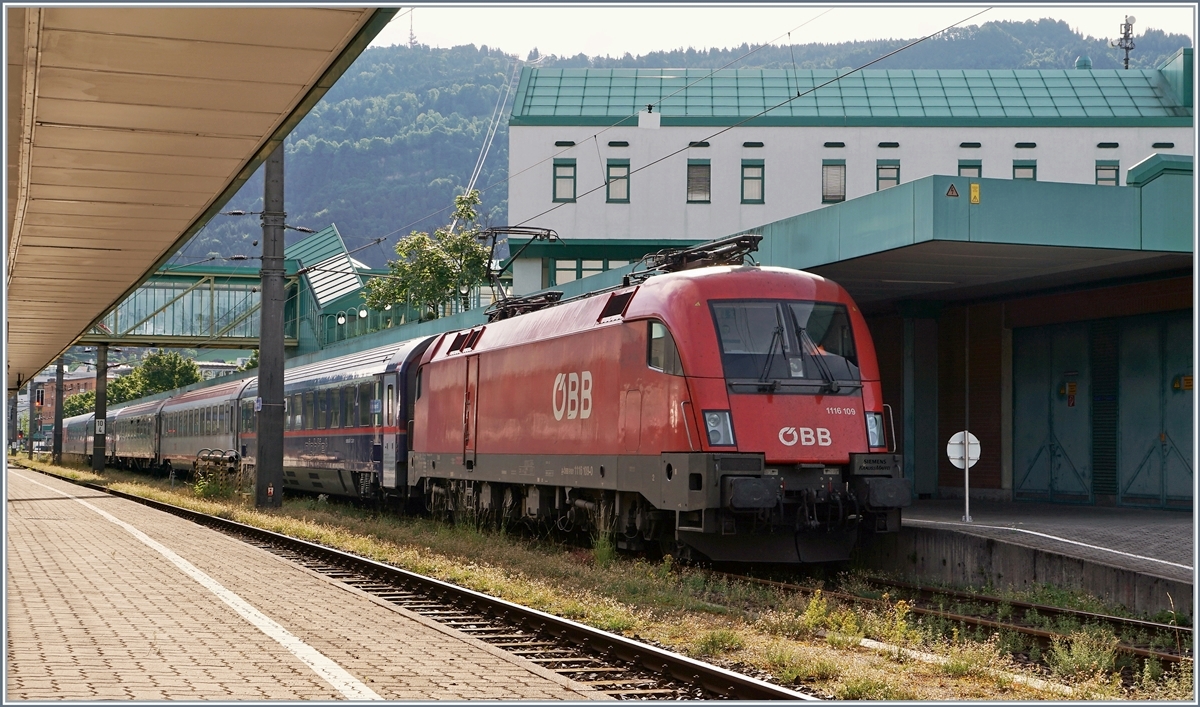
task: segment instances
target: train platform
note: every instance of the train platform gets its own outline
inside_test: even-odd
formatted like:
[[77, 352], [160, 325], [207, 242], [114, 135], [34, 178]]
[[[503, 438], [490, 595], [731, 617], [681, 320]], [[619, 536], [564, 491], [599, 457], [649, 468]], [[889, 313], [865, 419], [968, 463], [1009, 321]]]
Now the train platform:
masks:
[[136, 503], [99, 493], [30, 470], [7, 468], [7, 635], [5, 701], [14, 700], [443, 700], [493, 699], [550, 700], [607, 699], [602, 694], [472, 638], [219, 533]]
[[1173, 609], [1191, 614], [1194, 579], [1195, 531], [1192, 512], [1025, 502], [971, 501], [971, 523], [963, 522], [964, 502], [960, 499], [919, 500], [903, 511], [902, 530], [893, 540], [875, 544], [862, 558], [868, 565], [919, 578], [961, 585], [1023, 587], [1041, 583], [1085, 591], [1148, 615]]

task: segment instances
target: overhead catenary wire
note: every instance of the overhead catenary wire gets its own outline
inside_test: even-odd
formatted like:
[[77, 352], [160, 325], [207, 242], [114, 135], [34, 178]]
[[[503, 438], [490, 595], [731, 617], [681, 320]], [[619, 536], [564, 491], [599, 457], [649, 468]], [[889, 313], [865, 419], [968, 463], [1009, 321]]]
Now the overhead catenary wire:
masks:
[[[933, 33], [929, 34], [818, 85], [806, 91], [800, 92], [788, 99], [728, 126], [704, 138], [699, 142], [706, 142], [790, 103], [795, 100], [837, 82], [843, 78], [863, 70], [875, 64], [947, 31], [993, 9], [989, 7]], [[688, 150], [691, 145], [678, 149], [637, 168], [630, 170], [629, 176], [649, 168]], [[548, 214], [571, 202], [561, 202], [514, 225], [523, 225]], [[577, 195], [575, 201], [603, 189], [605, 185], [601, 185]]]

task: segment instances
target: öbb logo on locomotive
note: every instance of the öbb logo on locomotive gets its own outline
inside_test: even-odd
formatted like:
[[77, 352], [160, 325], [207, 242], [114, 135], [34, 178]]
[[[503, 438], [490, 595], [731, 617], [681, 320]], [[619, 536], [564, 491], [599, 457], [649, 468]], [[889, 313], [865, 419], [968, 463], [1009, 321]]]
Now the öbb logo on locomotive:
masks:
[[553, 410], [556, 421], [561, 421], [565, 416], [569, 420], [590, 418], [592, 409], [592, 373], [586, 370], [581, 372], [558, 373], [555, 379], [552, 392], [553, 402]]
[[785, 427], [780, 429], [778, 436], [782, 444], [789, 447], [794, 446], [799, 442], [803, 446], [811, 446], [815, 444], [819, 446], [832, 446], [831, 432], [825, 428], [814, 428], [803, 427], [799, 428], [793, 427]]

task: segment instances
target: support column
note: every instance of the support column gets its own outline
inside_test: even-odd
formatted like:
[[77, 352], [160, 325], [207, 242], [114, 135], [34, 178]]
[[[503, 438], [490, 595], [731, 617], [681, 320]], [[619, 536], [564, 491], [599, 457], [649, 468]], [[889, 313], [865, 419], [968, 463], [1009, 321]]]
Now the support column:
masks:
[[898, 308], [904, 319], [903, 373], [904, 377], [904, 452], [905, 476], [912, 480], [912, 491], [919, 497], [930, 498], [937, 494], [939, 453], [938, 428], [938, 317], [940, 313], [940, 302], [903, 302]]
[[58, 465], [62, 463], [63, 436], [63, 405], [64, 383], [64, 359], [61, 355], [56, 365], [54, 424], [52, 454], [52, 463]]
[[31, 379], [27, 385], [28, 410], [27, 415], [26, 448], [28, 459], [33, 460], [33, 450], [34, 444], [33, 433], [35, 422], [34, 407], [35, 409], [35, 385]]
[[96, 374], [93, 453], [92, 458], [92, 470], [98, 474], [104, 471], [106, 458], [106, 445], [105, 441], [107, 432], [106, 426], [107, 406], [107, 358], [108, 348], [106, 343], [97, 345], [96, 356]]
[[20, 385], [13, 394], [11, 400], [9, 428], [8, 438], [11, 451], [13, 448], [13, 444], [17, 439], [18, 431], [19, 427], [18, 422], [18, 400]]
[[285, 300], [284, 285], [284, 162], [283, 145], [279, 144], [267, 159], [265, 165], [261, 278], [262, 288], [258, 377], [258, 411], [255, 500], [256, 507], [281, 507], [283, 492], [283, 457], [284, 395], [283, 376], [284, 370], [283, 317]]

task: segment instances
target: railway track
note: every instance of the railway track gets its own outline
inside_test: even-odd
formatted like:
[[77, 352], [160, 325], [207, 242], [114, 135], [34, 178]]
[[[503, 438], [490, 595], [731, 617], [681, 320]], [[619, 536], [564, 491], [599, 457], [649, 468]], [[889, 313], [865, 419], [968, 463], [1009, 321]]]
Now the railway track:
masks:
[[[1047, 647], [1056, 639], [1063, 640], [1069, 638], [1066, 634], [1035, 625], [1039, 616], [1069, 618], [1080, 624], [1106, 624], [1114, 628], [1117, 635], [1127, 634], [1133, 630], [1144, 636], [1155, 634], [1169, 636], [1182, 649], [1172, 652], [1122, 641], [1115, 646], [1118, 651], [1143, 658], [1153, 658], [1167, 664], [1192, 659], [1192, 650], [1182, 648], [1185, 643], [1190, 645], [1193, 631], [1187, 627], [1005, 599], [955, 590], [926, 587], [909, 583], [890, 580], [872, 579], [869, 583], [890, 590], [899, 590], [894, 598], [909, 599], [900, 592], [915, 595], [909, 610], [913, 614], [944, 619], [948, 621], [997, 630], [1007, 630], [1031, 637]], [[815, 592], [814, 588], [796, 584], [714, 571], [713, 573], [731, 579], [809, 594]], [[891, 607], [892, 603], [881, 599], [821, 589], [823, 596], [850, 603], [883, 608]], [[944, 599], [939, 603], [938, 597], [952, 598], [965, 609], [973, 609], [973, 613], [953, 612], [931, 606], [945, 603]], [[1025, 624], [998, 619], [1004, 612], [1016, 617], [1018, 610], [1024, 610]]]
[[618, 699], [667, 699], [814, 700], [820, 697], [775, 685], [627, 638], [402, 569], [306, 541], [93, 484], [47, 474], [69, 482], [164, 511], [234, 537], [485, 642]]

